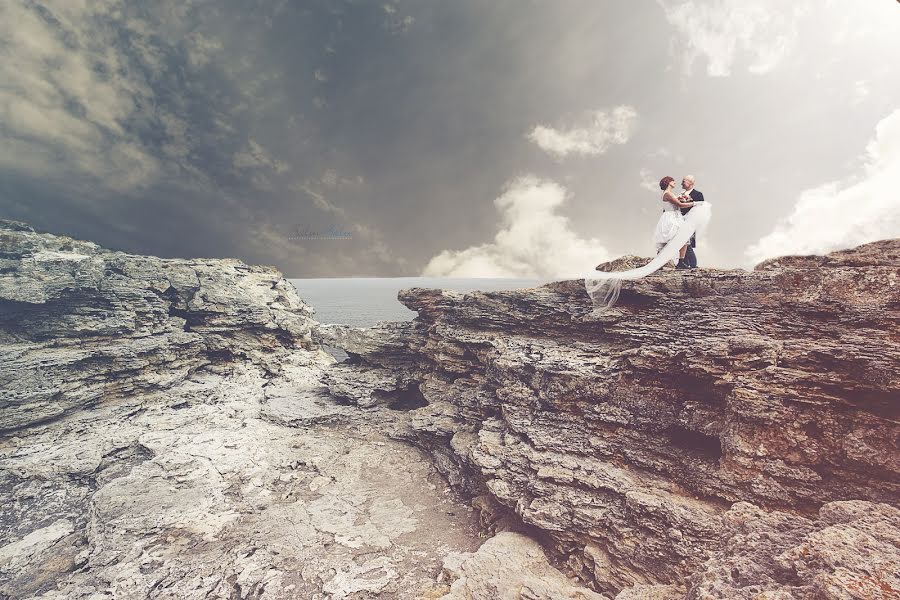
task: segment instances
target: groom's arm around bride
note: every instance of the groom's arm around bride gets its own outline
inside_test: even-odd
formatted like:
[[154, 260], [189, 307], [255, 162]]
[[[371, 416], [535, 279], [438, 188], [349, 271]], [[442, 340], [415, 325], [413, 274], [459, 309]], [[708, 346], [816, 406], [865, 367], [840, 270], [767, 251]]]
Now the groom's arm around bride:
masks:
[[[694, 202], [703, 202], [704, 198], [703, 194], [694, 188], [694, 176], [688, 175], [683, 178], [681, 183], [684, 195], [688, 196]], [[692, 235], [685, 256], [685, 261], [691, 269], [697, 268], [697, 259], [694, 249], [696, 246], [696, 236]], [[681, 211], [685, 216], [692, 208], [683, 208]]]

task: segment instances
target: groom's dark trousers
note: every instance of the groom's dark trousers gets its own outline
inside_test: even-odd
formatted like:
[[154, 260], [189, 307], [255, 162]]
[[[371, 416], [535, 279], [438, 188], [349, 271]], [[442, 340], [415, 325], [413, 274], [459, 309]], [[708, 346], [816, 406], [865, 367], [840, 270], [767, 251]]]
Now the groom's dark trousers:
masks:
[[[692, 235], [686, 251], [684, 261], [692, 268], [697, 268], [697, 261], [694, 249], [696, 246], [696, 236]], [[700, 202], [704, 201], [703, 194], [695, 189], [692, 189], [690, 193], [691, 200], [695, 202]], [[685, 215], [692, 209], [690, 207], [681, 209], [682, 214]]]

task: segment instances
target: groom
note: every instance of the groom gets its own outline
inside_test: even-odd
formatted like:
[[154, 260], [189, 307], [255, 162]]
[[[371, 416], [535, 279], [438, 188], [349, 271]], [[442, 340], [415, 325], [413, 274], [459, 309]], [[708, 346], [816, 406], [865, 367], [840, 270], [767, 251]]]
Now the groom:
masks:
[[[704, 202], [703, 194], [694, 188], [695, 179], [693, 175], [685, 175], [681, 182], [681, 186], [683, 190], [682, 196], [688, 196], [693, 202]], [[697, 268], [697, 261], [694, 249], [696, 246], [696, 236], [692, 234], [685, 256], [684, 260], [692, 270]], [[692, 209], [690, 207], [681, 209], [682, 214], [685, 215]]]

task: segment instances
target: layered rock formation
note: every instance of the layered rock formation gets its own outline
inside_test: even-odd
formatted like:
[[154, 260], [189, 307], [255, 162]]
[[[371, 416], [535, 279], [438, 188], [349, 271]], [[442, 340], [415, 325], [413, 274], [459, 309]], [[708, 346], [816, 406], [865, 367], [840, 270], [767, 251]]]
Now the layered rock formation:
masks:
[[445, 555], [475, 551], [480, 543], [474, 511], [458, 502], [422, 451], [381, 434], [401, 412], [391, 410], [364, 412], [335, 402], [319, 382], [323, 369], [335, 361], [311, 341], [312, 311], [278, 272], [229, 260], [167, 260], [108, 251], [88, 242], [36, 232], [24, 224], [0, 221], [0, 511], [0, 599], [197, 598], [354, 599], [380, 597], [409, 599], [442, 596], [450, 587], [438, 580]]
[[622, 598], [891, 598], [900, 596], [900, 511], [900, 426], [897, 419], [900, 394], [900, 243], [895, 239], [821, 257], [790, 257], [762, 263], [755, 271], [665, 272], [626, 284], [615, 309], [594, 313], [581, 281], [563, 281], [528, 290], [466, 294], [426, 289], [403, 290], [398, 299], [419, 314], [413, 323], [385, 324], [366, 330], [335, 326], [316, 328], [313, 338], [344, 349], [352, 359], [329, 370], [324, 379], [331, 392], [365, 408], [397, 404], [411, 408], [390, 434], [425, 447], [454, 487], [538, 533], [550, 553], [599, 593]]
[[219, 361], [247, 360], [277, 374], [282, 357], [292, 350], [310, 350], [311, 311], [298, 297], [294, 289], [276, 269], [248, 266], [236, 260], [169, 260], [110, 251], [89, 242], [35, 232], [25, 224], [0, 220], [0, 362], [4, 366], [0, 380], [0, 432], [40, 422], [136, 392], [166, 389], [198, 369]]
[[[402, 291], [399, 299], [420, 314], [414, 322], [385, 323], [367, 330], [320, 325], [279, 272], [230, 260], [168, 260], [112, 252], [90, 243], [36, 232], [26, 225], [0, 220], [0, 543], [0, 599], [15, 598], [476, 598], [667, 600], [682, 599], [894, 598], [898, 595], [900, 531], [897, 397], [900, 242], [885, 242], [823, 257], [792, 257], [764, 263], [755, 272], [667, 272], [627, 285], [615, 310], [593, 314], [581, 281], [564, 281], [529, 290], [466, 294], [420, 289]], [[337, 364], [318, 345], [343, 347], [351, 360]], [[471, 501], [463, 506], [446, 482]], [[499, 533], [482, 546], [483, 533]]]

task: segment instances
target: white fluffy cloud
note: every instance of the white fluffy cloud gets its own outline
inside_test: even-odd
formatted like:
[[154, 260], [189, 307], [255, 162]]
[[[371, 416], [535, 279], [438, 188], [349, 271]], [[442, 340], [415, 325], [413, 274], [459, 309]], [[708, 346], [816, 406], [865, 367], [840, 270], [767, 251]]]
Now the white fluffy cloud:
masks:
[[900, 175], [900, 108], [876, 124], [874, 139], [867, 145], [862, 173], [848, 181], [832, 182], [802, 193], [792, 213], [771, 232], [746, 250], [745, 255], [754, 264], [771, 257], [796, 254], [821, 254], [873, 241], [900, 237], [900, 194], [897, 189]]
[[597, 155], [605, 153], [613, 144], [625, 144], [630, 138], [636, 125], [638, 114], [632, 106], [620, 106], [610, 110], [596, 110], [589, 113], [588, 123], [562, 130], [542, 125], [536, 126], [528, 137], [546, 152], [558, 158], [563, 158], [571, 154], [578, 155]]
[[799, 19], [811, 10], [809, 1], [804, 1], [787, 4], [782, 0], [716, 0], [700, 2], [692, 0], [675, 2], [660, 0], [669, 22], [675, 27], [674, 47], [680, 52], [686, 72], [690, 73], [697, 58], [706, 57], [708, 76], [729, 76], [739, 51], [743, 53], [751, 60], [748, 69], [751, 73], [761, 74], [772, 70], [791, 52], [797, 43]]
[[532, 176], [524, 176], [510, 182], [501, 196], [495, 199], [494, 203], [502, 218], [502, 228], [495, 236], [493, 241], [460, 251], [446, 250], [432, 258], [420, 275], [428, 277], [504, 277], [537, 278], [577, 277], [611, 257], [597, 239], [581, 239], [571, 228], [570, 219], [556, 213], [567, 200], [568, 191], [557, 183]]

